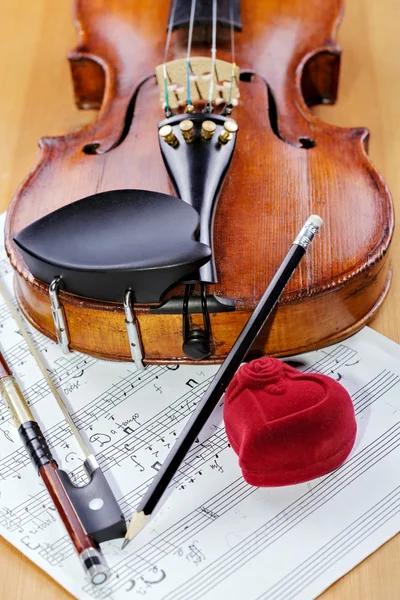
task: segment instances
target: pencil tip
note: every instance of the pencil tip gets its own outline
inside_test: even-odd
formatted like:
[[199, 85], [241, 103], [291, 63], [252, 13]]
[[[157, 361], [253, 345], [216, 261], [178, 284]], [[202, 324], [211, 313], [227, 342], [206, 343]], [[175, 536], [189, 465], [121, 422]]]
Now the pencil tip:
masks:
[[123, 550], [127, 546], [130, 541], [141, 531], [146, 524], [148, 519], [150, 518], [150, 515], [146, 515], [143, 511], [134, 513], [123, 543], [122, 548]]
[[121, 548], [122, 550], [129, 544], [130, 540], [129, 538], [125, 538], [124, 540]]

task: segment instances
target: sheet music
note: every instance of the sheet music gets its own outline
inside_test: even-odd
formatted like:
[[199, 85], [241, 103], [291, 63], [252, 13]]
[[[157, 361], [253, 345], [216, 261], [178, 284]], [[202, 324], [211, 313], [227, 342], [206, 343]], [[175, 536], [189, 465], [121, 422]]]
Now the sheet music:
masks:
[[[355, 448], [346, 462], [339, 470], [306, 484], [273, 489], [249, 487], [242, 478], [235, 455], [228, 444], [221, 419], [221, 405], [175, 478], [173, 489], [155, 519], [124, 551], [120, 539], [101, 545], [113, 573], [105, 586], [93, 587], [85, 579], [81, 565], [42, 484], [29, 461], [5, 407], [0, 407], [0, 532], [7, 539], [75, 596], [83, 600], [96, 598], [166, 600], [215, 600], [223, 598], [254, 600], [311, 600], [400, 530], [400, 353], [398, 345], [367, 328], [354, 337], [328, 348], [295, 357], [298, 370], [323, 373], [341, 381], [353, 397], [359, 429]], [[75, 352], [66, 358], [56, 345], [31, 328], [32, 338], [44, 356], [49, 371], [67, 403], [74, 420], [94, 450], [126, 516], [130, 516], [215, 373], [217, 366], [151, 366], [138, 374], [130, 363], [108, 363]], [[6, 307], [0, 304], [0, 344], [59, 463], [78, 483], [83, 481], [82, 466], [83, 457]], [[12, 292], [12, 273], [3, 250], [0, 256], [0, 275]]]

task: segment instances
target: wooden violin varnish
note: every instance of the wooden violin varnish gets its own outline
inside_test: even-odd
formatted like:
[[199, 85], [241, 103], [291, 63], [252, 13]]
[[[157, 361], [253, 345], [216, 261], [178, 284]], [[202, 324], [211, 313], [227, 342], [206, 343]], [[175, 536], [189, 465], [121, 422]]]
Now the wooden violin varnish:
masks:
[[342, 0], [311, 0], [307, 2], [252, 0], [129, 2], [125, 0], [75, 0], [75, 17], [80, 39], [69, 56], [77, 104], [82, 108], [99, 108], [97, 120], [89, 127], [62, 137], [42, 139], [39, 161], [14, 197], [7, 216], [6, 246], [15, 274], [17, 302], [31, 323], [45, 335], [61, 341], [65, 350], [76, 350], [106, 359], [133, 361], [139, 366], [150, 363], [222, 362], [260, 299], [298, 229], [310, 214], [316, 213], [324, 220], [324, 228], [282, 295], [272, 323], [259, 333], [251, 352], [282, 356], [314, 349], [342, 339], [364, 326], [383, 302], [390, 283], [389, 249], [394, 222], [392, 201], [386, 185], [366, 153], [367, 129], [345, 129], [325, 124], [313, 115], [311, 105], [336, 102], [341, 51], [335, 39], [343, 8]]

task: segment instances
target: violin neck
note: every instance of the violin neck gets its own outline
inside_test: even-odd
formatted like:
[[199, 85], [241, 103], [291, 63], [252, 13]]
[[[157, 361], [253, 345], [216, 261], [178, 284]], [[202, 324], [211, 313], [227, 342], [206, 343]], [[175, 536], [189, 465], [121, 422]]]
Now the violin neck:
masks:
[[[217, 21], [220, 26], [230, 27], [232, 22], [236, 31], [240, 31], [242, 27], [240, 5], [240, 0], [218, 0], [218, 4]], [[171, 0], [169, 23], [172, 16], [172, 30], [189, 27], [191, 10], [191, 0]], [[196, 4], [194, 20], [194, 25], [212, 25], [212, 0], [196, 0]]]

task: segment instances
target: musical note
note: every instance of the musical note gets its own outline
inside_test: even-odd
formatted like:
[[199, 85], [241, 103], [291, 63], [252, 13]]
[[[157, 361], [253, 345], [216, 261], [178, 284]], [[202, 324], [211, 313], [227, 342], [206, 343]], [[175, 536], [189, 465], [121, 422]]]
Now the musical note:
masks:
[[161, 569], [158, 569], [158, 567], [154, 567], [146, 576], [141, 576], [142, 581], [147, 584], [153, 585], [159, 583], [165, 579], [166, 575], [165, 571]]
[[145, 471], [145, 469], [143, 465], [136, 460], [136, 455], [132, 455], [130, 456], [131, 460], [135, 463], [135, 466], [138, 466], [141, 472]]
[[189, 545], [189, 551], [186, 555], [186, 559], [191, 562], [197, 566], [198, 565], [206, 559], [205, 555], [204, 554], [200, 549], [198, 546], [198, 542], [194, 541], [193, 543]]
[[199, 385], [197, 381], [191, 378], [185, 384], [191, 388], [193, 388]]
[[65, 457], [65, 462], [68, 463], [76, 461], [76, 460], [78, 456], [76, 452], [69, 452]]
[[6, 506], [2, 506], [0, 509], [0, 524], [4, 527], [10, 532], [15, 531], [23, 532], [23, 529], [21, 527], [21, 517], [14, 513], [11, 509]]
[[6, 439], [12, 443], [14, 443], [14, 440], [11, 438], [9, 430], [5, 430], [1, 429], [2, 432]]
[[54, 566], [58, 566], [62, 564], [65, 558], [64, 554], [58, 551], [54, 548], [53, 544], [47, 543], [42, 543], [39, 553], [50, 565]]
[[201, 505], [200, 510], [202, 513], [207, 515], [211, 520], [215, 520], [219, 518], [219, 515], [215, 512], [211, 510], [204, 506], [202, 506]]
[[90, 436], [89, 441], [92, 443], [96, 442], [97, 443], [98, 443], [100, 448], [101, 448], [106, 444], [110, 443], [111, 441], [111, 436], [107, 434], [101, 433], [100, 432]]

